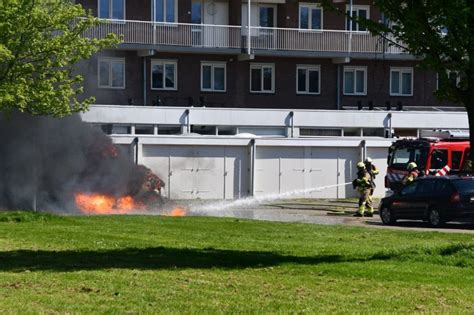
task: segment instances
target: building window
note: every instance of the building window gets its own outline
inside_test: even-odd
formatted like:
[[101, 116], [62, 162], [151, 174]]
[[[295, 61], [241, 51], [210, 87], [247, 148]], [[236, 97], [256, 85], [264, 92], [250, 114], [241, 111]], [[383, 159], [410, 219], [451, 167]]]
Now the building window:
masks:
[[201, 91], [224, 92], [226, 91], [226, 63], [214, 63], [202, 62], [201, 65]]
[[390, 96], [413, 96], [413, 68], [390, 68]]
[[[352, 17], [354, 18], [369, 19], [370, 17], [370, 11], [369, 6], [353, 6], [352, 13]], [[346, 30], [351, 30], [351, 22], [352, 24], [352, 31], [367, 31], [367, 28], [358, 24], [355, 20], [352, 20], [349, 18], [350, 14], [350, 9], [348, 5], [346, 8]]]
[[152, 60], [151, 65], [152, 78], [151, 82], [152, 86], [151, 89], [162, 90], [177, 90], [177, 62], [168, 60]]
[[125, 89], [125, 59], [121, 58], [100, 58], [98, 62], [99, 72], [99, 88]]
[[274, 93], [274, 64], [251, 64], [250, 69], [250, 92], [270, 93]]
[[259, 7], [259, 26], [262, 27], [266, 27], [270, 28], [275, 26], [276, 13], [275, 15], [276, 8], [273, 6], [263, 6], [263, 5]]
[[154, 21], [157, 22], [176, 22], [177, 20], [177, 1], [175, 0], [154, 0]]
[[447, 70], [446, 73], [446, 80], [444, 80], [442, 76], [438, 73], [437, 76], [437, 89], [440, 89], [442, 85], [443, 86], [450, 85], [448, 86], [455, 87], [460, 87], [461, 77], [459, 72], [457, 71]]
[[325, 136], [338, 137], [342, 136], [342, 129], [319, 128], [300, 128], [300, 137], [304, 137]]
[[367, 91], [366, 87], [367, 85], [367, 67], [344, 67], [344, 95], [366, 95]]
[[322, 8], [318, 5], [300, 4], [299, 11], [299, 29], [305, 29], [322, 30]]
[[320, 94], [320, 66], [315, 66], [297, 65], [297, 94]]
[[99, 18], [108, 19], [113, 19], [124, 20], [125, 18], [125, 0], [99, 0], [98, 2], [98, 6]]
[[194, 0], [192, 1], [191, 16], [191, 23], [196, 24], [202, 24], [202, 5], [201, 0]]

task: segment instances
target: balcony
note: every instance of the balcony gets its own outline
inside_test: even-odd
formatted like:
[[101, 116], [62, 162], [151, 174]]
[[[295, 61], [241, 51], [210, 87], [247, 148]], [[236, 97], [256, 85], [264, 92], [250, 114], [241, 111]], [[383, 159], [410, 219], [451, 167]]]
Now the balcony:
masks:
[[[349, 52], [354, 55], [361, 54], [382, 54], [386, 56], [409, 56], [399, 47], [389, 45], [388, 41], [378, 36], [373, 36], [367, 32], [353, 32], [337, 30], [307, 30], [292, 28], [276, 28], [250, 27], [250, 32], [247, 26], [174, 23], [165, 23], [141, 21], [119, 20], [104, 20], [101, 24], [91, 29], [83, 35], [90, 38], [102, 38], [111, 32], [123, 36], [123, 41], [122, 45], [135, 46], [139, 48], [153, 49], [161, 46], [168, 47], [176, 47], [202, 49], [247, 51], [249, 43], [252, 52], [257, 54], [266, 52], [274, 54], [298, 52], [309, 53], [318, 53], [337, 56], [346, 56]], [[250, 41], [247, 39], [250, 33]]]

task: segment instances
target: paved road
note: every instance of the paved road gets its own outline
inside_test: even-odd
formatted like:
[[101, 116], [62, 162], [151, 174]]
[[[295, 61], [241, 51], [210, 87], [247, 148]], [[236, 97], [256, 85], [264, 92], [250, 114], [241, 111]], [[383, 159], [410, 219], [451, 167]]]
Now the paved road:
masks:
[[382, 224], [378, 214], [371, 218], [356, 218], [351, 215], [356, 211], [356, 201], [344, 200], [320, 200], [316, 201], [303, 200], [301, 201], [286, 201], [274, 202], [270, 204], [250, 205], [221, 202], [211, 203], [187, 204], [183, 206], [187, 208], [190, 215], [205, 216], [230, 217], [258, 220], [286, 222], [294, 222], [329, 225], [345, 225], [399, 230], [422, 231], [437, 231], [453, 233], [474, 233], [474, 224], [466, 225], [468, 224], [450, 223], [446, 227], [439, 229], [435, 229], [428, 227], [426, 223], [414, 221], [403, 221], [395, 226], [386, 226]]

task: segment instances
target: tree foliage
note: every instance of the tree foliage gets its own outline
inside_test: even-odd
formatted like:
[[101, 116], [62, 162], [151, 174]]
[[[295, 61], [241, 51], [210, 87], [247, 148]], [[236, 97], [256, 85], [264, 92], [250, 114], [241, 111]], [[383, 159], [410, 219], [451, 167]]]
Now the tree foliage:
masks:
[[16, 110], [37, 115], [50, 115], [58, 117], [85, 110], [94, 99], [91, 97], [81, 100], [80, 95], [83, 91], [81, 84], [83, 78], [73, 72], [73, 67], [78, 61], [89, 58], [92, 54], [106, 47], [118, 43], [117, 36], [109, 35], [104, 39], [95, 39], [82, 36], [85, 32], [99, 22], [81, 7], [67, 0], [0, 0], [0, 112], [9, 112]]

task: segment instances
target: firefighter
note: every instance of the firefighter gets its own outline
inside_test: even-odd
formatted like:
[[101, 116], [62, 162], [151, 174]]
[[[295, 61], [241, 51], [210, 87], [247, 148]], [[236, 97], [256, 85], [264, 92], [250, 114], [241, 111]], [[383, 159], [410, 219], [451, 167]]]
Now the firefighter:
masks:
[[365, 166], [365, 167], [370, 176], [371, 180], [372, 187], [371, 189], [370, 196], [372, 197], [374, 193], [375, 187], [376, 189], [375, 179], [376, 177], [379, 173], [379, 171], [373, 163], [371, 158], [369, 157], [368, 156], [364, 162]]
[[[358, 211], [353, 215], [357, 217], [362, 217], [365, 215], [372, 218], [374, 210], [372, 204], [372, 198], [370, 194], [372, 187], [371, 181], [371, 177], [365, 166], [364, 162], [359, 162], [357, 165], [358, 172], [357, 173], [357, 178], [353, 182], [353, 188], [357, 190], [360, 194], [359, 199], [359, 206]], [[364, 213], [367, 209], [367, 214]]]
[[402, 179], [402, 183], [403, 187], [408, 185], [412, 183], [420, 174], [420, 173], [415, 162], [411, 162], [407, 165], [407, 169], [409, 173]]

